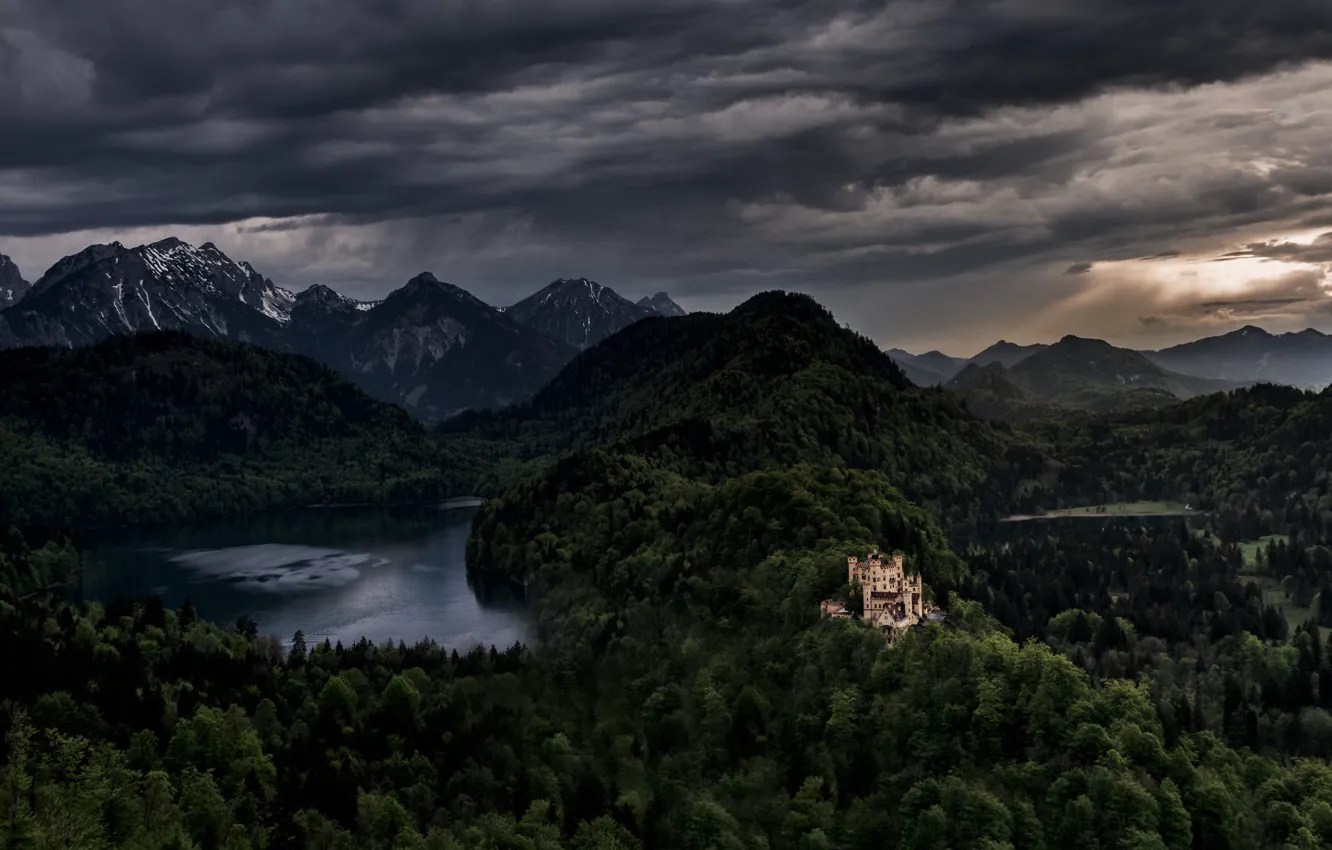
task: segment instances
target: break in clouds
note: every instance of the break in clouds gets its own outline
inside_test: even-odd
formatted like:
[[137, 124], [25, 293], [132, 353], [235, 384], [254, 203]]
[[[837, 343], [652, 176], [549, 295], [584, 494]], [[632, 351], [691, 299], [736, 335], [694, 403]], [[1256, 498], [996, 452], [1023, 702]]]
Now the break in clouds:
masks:
[[0, 247], [33, 279], [59, 256], [96, 241], [144, 242], [169, 234], [218, 245], [293, 290], [321, 281], [356, 297], [377, 297], [424, 268], [504, 305], [558, 276], [591, 276], [632, 297], [665, 288], [689, 309], [724, 309], [760, 289], [806, 290], [882, 343], [969, 353], [999, 337], [1028, 342], [1072, 332], [1146, 346], [1255, 322], [1279, 329], [1332, 323], [1326, 286], [1332, 255], [1332, 150], [1332, 5], [1318, 0], [1183, 0], [788, 2], [745, 0], [551, 0], [542, 3], [320, 0], [0, 0]]

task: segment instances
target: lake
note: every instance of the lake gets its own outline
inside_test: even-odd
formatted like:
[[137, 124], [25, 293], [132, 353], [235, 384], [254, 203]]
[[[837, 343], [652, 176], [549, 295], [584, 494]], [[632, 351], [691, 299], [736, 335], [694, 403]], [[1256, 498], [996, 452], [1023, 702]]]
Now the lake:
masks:
[[377, 643], [389, 639], [413, 643], [426, 637], [463, 652], [477, 644], [503, 649], [528, 638], [525, 609], [517, 588], [470, 581], [465, 566], [465, 547], [475, 509], [344, 507], [267, 513], [193, 524], [130, 529], [85, 540], [86, 561], [82, 597], [107, 602], [126, 596], [160, 596], [167, 607], [179, 607], [187, 598], [207, 620], [231, 627], [242, 614], [256, 620], [261, 634], [276, 634], [288, 643], [299, 628], [311, 644], [325, 638], [348, 645], [364, 636]]

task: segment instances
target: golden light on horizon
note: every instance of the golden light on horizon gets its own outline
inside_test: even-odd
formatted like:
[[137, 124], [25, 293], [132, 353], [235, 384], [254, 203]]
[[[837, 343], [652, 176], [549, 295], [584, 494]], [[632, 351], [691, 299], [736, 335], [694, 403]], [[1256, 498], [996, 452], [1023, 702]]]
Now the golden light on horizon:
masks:
[[[1188, 339], [1248, 324], [1263, 325], [1274, 331], [1303, 329], [1332, 314], [1332, 247], [1327, 228], [1294, 231], [1220, 246], [1191, 246], [1186, 251], [1096, 263], [1068, 269], [1076, 283], [1068, 294], [1040, 312], [1023, 330], [1036, 340], [1071, 331], [1127, 341], [1144, 335]], [[1069, 277], [1061, 268], [1060, 277], [1068, 287]]]
[[[1131, 279], [1161, 287], [1160, 295], [1166, 300], [1192, 301], [1199, 298], [1240, 298], [1267, 293], [1276, 280], [1288, 280], [1291, 275], [1314, 275], [1325, 278], [1329, 263], [1265, 255], [1259, 252], [1262, 246], [1312, 246], [1328, 233], [1327, 228], [1286, 233], [1262, 241], [1233, 245], [1220, 252], [1211, 251], [1093, 263], [1086, 274], [1093, 278]], [[1328, 282], [1324, 279], [1319, 288], [1326, 290]]]

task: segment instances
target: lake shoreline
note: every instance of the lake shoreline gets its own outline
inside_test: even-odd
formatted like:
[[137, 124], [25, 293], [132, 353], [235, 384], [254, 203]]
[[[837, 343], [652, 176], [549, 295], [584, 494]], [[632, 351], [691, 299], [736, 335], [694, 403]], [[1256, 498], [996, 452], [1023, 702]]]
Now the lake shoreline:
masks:
[[417, 502], [413, 501], [385, 502], [319, 503], [289, 508], [285, 508], [280, 510], [333, 509], [348, 508], [434, 508], [445, 510], [481, 507], [487, 501], [484, 497], [472, 496], [466, 497], [456, 497], [437, 502]]
[[477, 499], [455, 499], [445, 502], [415, 503], [407, 511], [387, 505], [347, 506], [337, 513], [317, 507], [130, 529], [99, 540], [86, 551], [80, 599], [110, 604], [118, 599], [158, 598], [170, 609], [191, 600], [201, 618], [223, 626], [245, 616], [258, 623], [261, 633], [287, 639], [299, 629], [312, 641], [328, 638], [349, 645], [363, 636], [373, 642], [433, 640], [462, 652], [477, 644], [503, 649], [515, 642], [529, 644], [528, 603], [520, 588], [468, 575], [466, 549]]

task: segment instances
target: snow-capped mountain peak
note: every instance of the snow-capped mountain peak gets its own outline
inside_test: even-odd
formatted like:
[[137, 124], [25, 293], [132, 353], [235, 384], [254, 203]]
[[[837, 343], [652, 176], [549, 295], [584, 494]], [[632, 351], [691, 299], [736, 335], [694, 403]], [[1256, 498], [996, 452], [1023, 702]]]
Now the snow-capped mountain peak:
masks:
[[634, 304], [609, 288], [587, 278], [559, 278], [529, 297], [509, 307], [504, 314], [517, 322], [580, 349], [585, 349], [623, 328], [652, 314], [649, 309]]
[[343, 295], [324, 284], [314, 284], [293, 297], [292, 309], [321, 309], [339, 312], [366, 312], [381, 304], [383, 300], [369, 301], [361, 301]]
[[273, 337], [289, 320], [295, 296], [259, 274], [248, 264], [234, 261], [210, 242], [196, 248], [174, 237], [128, 249], [119, 242], [91, 246], [54, 264], [22, 300], [4, 313], [7, 327], [0, 330], [0, 336], [15, 336], [30, 344], [82, 345], [115, 333], [174, 328], [253, 341]]

